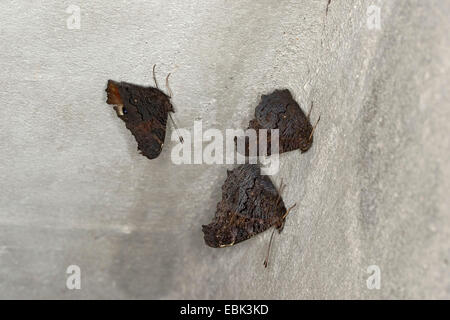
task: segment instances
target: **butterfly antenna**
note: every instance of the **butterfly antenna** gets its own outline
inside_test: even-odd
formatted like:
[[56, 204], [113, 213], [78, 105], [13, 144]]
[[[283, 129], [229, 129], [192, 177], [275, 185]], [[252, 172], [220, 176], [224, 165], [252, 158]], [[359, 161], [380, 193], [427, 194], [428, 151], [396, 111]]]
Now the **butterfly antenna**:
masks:
[[264, 265], [266, 269], [268, 265], [269, 256], [272, 243], [275, 230], [275, 228], [274, 228], [270, 238], [270, 240], [266, 256], [266, 257], [264, 261]]
[[153, 78], [156, 88], [157, 88], [159, 89], [156, 77], [155, 68], [156, 68], [156, 64], [154, 64], [153, 69]]
[[292, 209], [297, 205], [295, 204], [289, 208], [288, 209], [284, 215], [283, 214], [282, 220], [284, 220]]
[[313, 136], [313, 134], [320, 120], [320, 114], [319, 117], [316, 123], [313, 128], [311, 133], [308, 139], [309, 142]]
[[281, 195], [283, 193], [286, 186], [287, 185], [283, 183], [283, 180], [281, 180], [280, 188], [279, 193]]
[[307, 118], [309, 121], [310, 117], [313, 107], [313, 101], [311, 101], [311, 104], [310, 109], [308, 113]]
[[178, 127], [175, 122], [171, 114], [171, 112], [169, 112], [169, 116], [172, 123], [176, 131], [179, 138], [179, 140], [182, 144], [184, 141], [184, 140], [179, 131]]
[[331, 1], [332, 0], [328, 0], [328, 2], [326, 8], [326, 16], [328, 14], [329, 8]]
[[[169, 114], [170, 118], [173, 125], [174, 126], [179, 137], [180, 142], [183, 143], [184, 141], [183, 137], [180, 134], [178, 127], [175, 122], [170, 112]], [[173, 97], [172, 96], [172, 91], [169, 85], [169, 78], [171, 74], [172, 73], [169, 73], [166, 78], [166, 86], [168, 93], [169, 98]]]
[[169, 85], [169, 78], [171, 74], [172, 73], [169, 73], [166, 78], [166, 87], [168, 92], [169, 98], [172, 98], [172, 91]]

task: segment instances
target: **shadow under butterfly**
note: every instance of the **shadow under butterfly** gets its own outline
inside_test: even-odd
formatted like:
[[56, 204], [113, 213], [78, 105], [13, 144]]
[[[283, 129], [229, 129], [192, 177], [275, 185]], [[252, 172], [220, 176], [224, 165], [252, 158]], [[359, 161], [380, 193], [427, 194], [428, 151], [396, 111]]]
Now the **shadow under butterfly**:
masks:
[[[165, 140], [167, 119], [170, 117], [173, 124], [178, 133], [178, 129], [170, 114], [175, 112], [170, 99], [172, 95], [168, 82], [170, 72], [166, 78], [167, 94], [158, 88], [155, 73], [155, 65], [153, 68], [153, 77], [156, 87], [147, 87], [124, 82], [117, 82], [109, 79], [106, 90], [107, 94], [107, 103], [114, 106], [118, 117], [124, 121], [127, 129], [131, 131], [138, 145], [138, 150], [149, 159], [154, 159], [158, 157], [162, 150]], [[183, 138], [178, 134], [181, 143], [183, 143]]]

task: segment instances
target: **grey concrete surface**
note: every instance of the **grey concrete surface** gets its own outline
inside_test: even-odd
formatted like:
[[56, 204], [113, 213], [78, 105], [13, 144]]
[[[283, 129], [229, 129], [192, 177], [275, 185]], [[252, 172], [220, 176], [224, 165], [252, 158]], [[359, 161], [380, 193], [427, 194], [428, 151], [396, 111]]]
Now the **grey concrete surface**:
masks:
[[[450, 76], [449, 1], [332, 0], [326, 17], [326, 0], [271, 1], [227, 0], [199, 1], [58, 1], [32, 2], [20, 0], [0, 2], [0, 104], [0, 175], [0, 298], [126, 299], [137, 298], [244, 298], [309, 299], [450, 298], [450, 183], [449, 96]], [[262, 266], [271, 232], [267, 232], [231, 248], [213, 249], [204, 245], [201, 225], [211, 221], [229, 165], [174, 165], [171, 161], [170, 127], [164, 150], [158, 159], [150, 161], [136, 152], [136, 142], [106, 102], [105, 86], [108, 78], [144, 84], [152, 84], [151, 66], [158, 63], [159, 83], [172, 71], [171, 84], [179, 127], [191, 128], [195, 120], [203, 120], [203, 128], [245, 128], [261, 95], [277, 88], [289, 88], [305, 109], [314, 100], [313, 120], [322, 115], [313, 146], [305, 155], [295, 152], [280, 155], [280, 172], [271, 178], [277, 186], [282, 178], [287, 185], [283, 196], [286, 204], [297, 203], [282, 234], [275, 237], [269, 269]], [[81, 267], [81, 290], [66, 289], [66, 267], [75, 264]], [[66, 9], [71, 3], [81, 7], [81, 29], [68, 29]], [[368, 265], [378, 265], [381, 271], [381, 289], [369, 290], [366, 285]], [[381, 30], [367, 28], [367, 9], [371, 4], [381, 8]]]

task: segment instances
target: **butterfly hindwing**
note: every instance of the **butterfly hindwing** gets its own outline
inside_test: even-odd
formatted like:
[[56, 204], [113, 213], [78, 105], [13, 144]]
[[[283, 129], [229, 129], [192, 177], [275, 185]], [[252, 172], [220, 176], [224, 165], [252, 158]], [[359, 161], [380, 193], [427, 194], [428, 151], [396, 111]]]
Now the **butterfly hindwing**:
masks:
[[277, 190], [270, 180], [268, 176], [261, 175], [259, 165], [244, 164], [227, 173], [228, 175], [222, 187], [222, 200], [218, 203], [215, 217], [211, 223], [203, 226], [204, 238], [206, 244], [212, 247], [222, 247], [232, 245], [243, 241], [252, 237], [257, 234], [262, 232], [273, 226], [281, 226], [283, 217], [286, 212], [285, 206]]
[[118, 117], [122, 119], [135, 138], [138, 144], [138, 148], [146, 158], [153, 159], [159, 156], [163, 146], [165, 138], [167, 120], [169, 112], [174, 112], [170, 99], [167, 95], [157, 88], [140, 86], [124, 82], [116, 82], [109, 79], [107, 87], [107, 103], [115, 105]]

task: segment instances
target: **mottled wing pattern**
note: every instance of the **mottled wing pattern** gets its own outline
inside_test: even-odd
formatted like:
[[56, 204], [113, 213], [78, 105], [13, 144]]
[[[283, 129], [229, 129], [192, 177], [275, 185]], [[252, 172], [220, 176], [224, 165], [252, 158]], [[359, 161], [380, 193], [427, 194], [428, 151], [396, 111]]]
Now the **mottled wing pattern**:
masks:
[[262, 232], [275, 225], [278, 227], [281, 226], [282, 218], [286, 212], [286, 208], [278, 192], [268, 177], [260, 175], [260, 168], [256, 165], [246, 164], [238, 167], [233, 170], [228, 172], [227, 178], [222, 187], [222, 200], [218, 203], [216, 214], [213, 221], [208, 225], [203, 226], [204, 237], [206, 244], [212, 247], [222, 247], [235, 244], [250, 238], [257, 234]]
[[[276, 90], [270, 94], [261, 96], [261, 101], [255, 109], [255, 119], [251, 120], [248, 127], [254, 129], [258, 132], [261, 129], [279, 129], [279, 153], [300, 149], [302, 152], [306, 152], [310, 147], [313, 141], [311, 134], [313, 128], [308, 118], [297, 103], [293, 98], [289, 90], [286, 89], [282, 90]], [[267, 155], [271, 155], [271, 136], [269, 131], [267, 137]], [[248, 156], [248, 145], [245, 152]], [[259, 143], [259, 133], [258, 135], [258, 145]]]
[[174, 112], [170, 99], [167, 95], [157, 88], [140, 86], [124, 82], [116, 82], [109, 79], [107, 87], [107, 103], [115, 105], [118, 116], [125, 122], [127, 129], [129, 129], [135, 138], [138, 144], [138, 148], [146, 158], [153, 159], [158, 157], [164, 144], [168, 112]]

